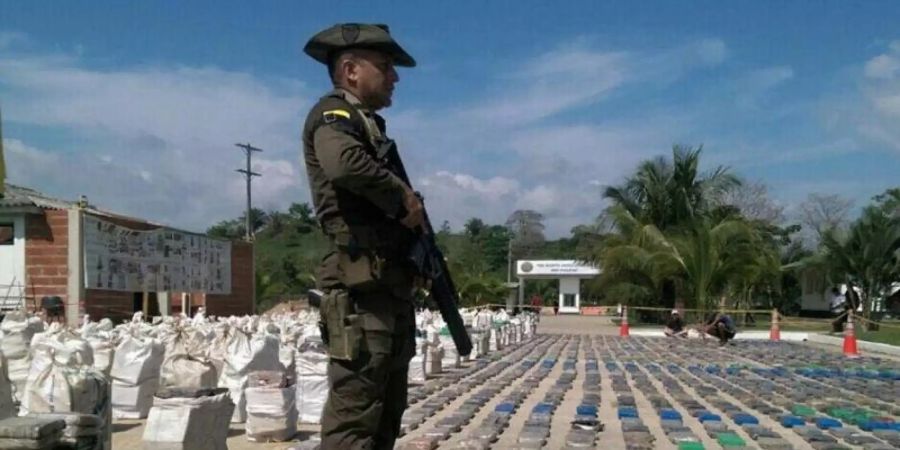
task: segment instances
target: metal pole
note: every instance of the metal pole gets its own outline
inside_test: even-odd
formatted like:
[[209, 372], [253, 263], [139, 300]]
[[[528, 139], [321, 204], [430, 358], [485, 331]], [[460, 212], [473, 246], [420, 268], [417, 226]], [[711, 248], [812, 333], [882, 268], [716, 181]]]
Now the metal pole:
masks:
[[247, 177], [246, 188], [246, 207], [245, 228], [246, 232], [245, 239], [250, 242], [251, 238], [251, 216], [252, 204], [251, 181], [252, 177], [249, 173], [251, 170], [251, 151], [247, 150], [246, 152], [246, 170], [248, 174]]
[[236, 171], [244, 174], [246, 179], [246, 202], [245, 225], [245, 240], [249, 242], [253, 240], [253, 232], [251, 224], [251, 214], [252, 208], [251, 185], [252, 177], [261, 175], [252, 171], [251, 168], [251, 152], [262, 152], [262, 149], [256, 148], [247, 143], [248, 144], [243, 144], [237, 143], [236, 146], [243, 149], [246, 155], [246, 169], [237, 169]]
[[510, 238], [508, 242], [508, 262], [507, 279], [507, 283], [511, 283], [512, 263], [512, 239]]

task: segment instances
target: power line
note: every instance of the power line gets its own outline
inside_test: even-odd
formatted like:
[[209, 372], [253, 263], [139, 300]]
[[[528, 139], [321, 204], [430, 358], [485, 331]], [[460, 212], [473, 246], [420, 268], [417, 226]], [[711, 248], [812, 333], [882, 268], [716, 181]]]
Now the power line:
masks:
[[251, 185], [252, 177], [262, 175], [251, 170], [251, 156], [253, 152], [262, 152], [263, 150], [252, 146], [248, 143], [244, 144], [237, 143], [236, 146], [244, 150], [246, 157], [246, 169], [236, 169], [237, 172], [244, 174], [246, 181], [246, 203], [245, 226], [245, 238], [248, 242], [253, 240], [253, 231], [251, 225], [251, 213], [252, 209], [251, 192]]

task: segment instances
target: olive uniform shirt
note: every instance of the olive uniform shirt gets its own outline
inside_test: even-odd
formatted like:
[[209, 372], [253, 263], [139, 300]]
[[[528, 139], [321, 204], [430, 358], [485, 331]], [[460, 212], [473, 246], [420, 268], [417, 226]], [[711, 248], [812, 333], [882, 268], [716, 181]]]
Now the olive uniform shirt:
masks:
[[[385, 138], [385, 122], [380, 116], [364, 108], [354, 95], [344, 89], [335, 89], [319, 100], [307, 117], [303, 132], [304, 158], [317, 217], [324, 231], [340, 249], [366, 249], [375, 251], [382, 259], [400, 261], [405, 260], [410, 233], [398, 220], [405, 215], [404, 194], [409, 188], [400, 177], [389, 169], [376, 153], [375, 141]], [[328, 288], [339, 284], [339, 271], [327, 257], [320, 269], [319, 277], [322, 287]]]

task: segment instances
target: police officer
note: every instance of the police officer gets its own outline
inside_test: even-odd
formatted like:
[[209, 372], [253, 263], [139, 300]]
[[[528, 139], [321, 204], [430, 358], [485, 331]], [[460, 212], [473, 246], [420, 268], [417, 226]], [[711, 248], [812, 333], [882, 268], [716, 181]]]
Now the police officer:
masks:
[[334, 248], [322, 261], [316, 283], [325, 294], [320, 308], [330, 357], [328, 368], [329, 395], [322, 416], [322, 449], [391, 449], [399, 433], [401, 416], [407, 405], [407, 376], [409, 362], [415, 352], [413, 303], [414, 273], [407, 258], [414, 231], [424, 225], [423, 203], [400, 177], [384, 151], [394, 143], [385, 135], [385, 120], [375, 112], [391, 105], [394, 88], [399, 79], [395, 66], [414, 67], [415, 60], [392, 38], [386, 25], [338, 24], [320, 32], [310, 39], [303, 51], [326, 67], [334, 89], [319, 100], [309, 112], [303, 130], [303, 154], [317, 217]]

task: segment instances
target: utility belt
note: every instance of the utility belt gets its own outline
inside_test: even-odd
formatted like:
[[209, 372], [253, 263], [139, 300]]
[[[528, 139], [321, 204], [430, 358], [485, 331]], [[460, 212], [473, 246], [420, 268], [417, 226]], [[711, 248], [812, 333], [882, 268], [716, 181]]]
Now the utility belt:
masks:
[[[381, 240], [373, 228], [354, 228], [354, 233], [330, 233], [333, 249], [323, 261], [318, 278], [323, 291], [320, 308], [322, 335], [332, 358], [339, 360], [354, 360], [361, 350], [372, 351], [366, 348], [365, 329], [369, 324], [363, 323], [373, 318], [361, 315], [356, 303], [357, 297], [385, 294], [387, 300], [401, 302], [411, 300], [413, 270], [406, 257], [405, 246]], [[384, 305], [384, 311], [394, 310], [394, 305]]]
[[332, 243], [332, 251], [323, 263], [320, 279], [331, 279], [333, 283], [327, 283], [322, 287], [339, 287], [362, 292], [389, 289], [393, 286], [408, 284], [414, 272], [409, 260], [410, 235], [398, 225], [381, 227], [363, 226], [351, 226], [340, 224], [339, 230], [330, 230], [323, 226]]

